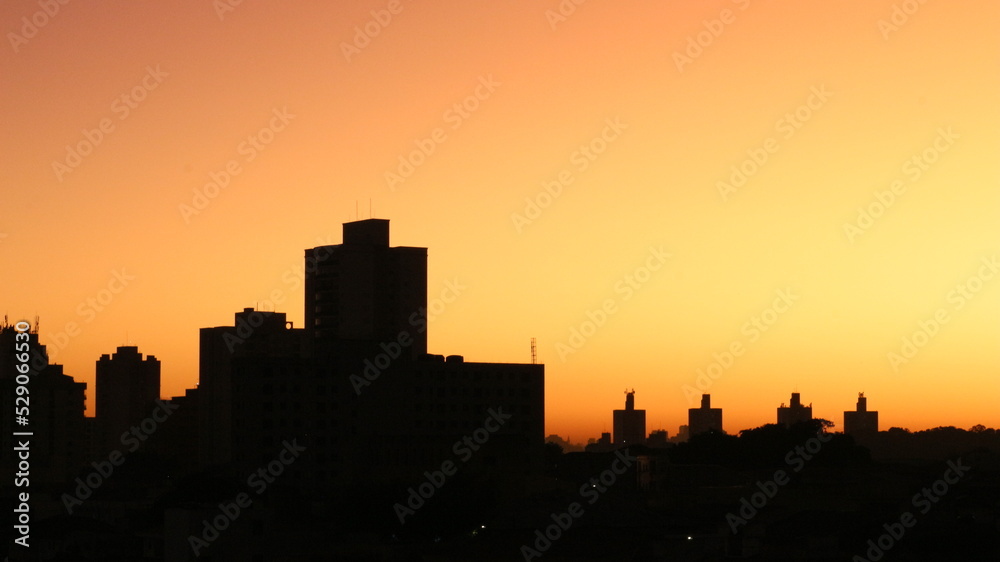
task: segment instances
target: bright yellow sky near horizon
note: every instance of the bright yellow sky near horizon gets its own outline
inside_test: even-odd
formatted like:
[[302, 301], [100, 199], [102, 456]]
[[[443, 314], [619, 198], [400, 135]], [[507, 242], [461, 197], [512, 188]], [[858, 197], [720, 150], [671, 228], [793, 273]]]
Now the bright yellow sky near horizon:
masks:
[[241, 2], [129, 2], [70, 2], [49, 16], [37, 1], [16, 0], [0, 6], [6, 45], [1, 48], [0, 258], [5, 267], [0, 300], [11, 319], [41, 317], [41, 338], [69, 375], [88, 384], [88, 414], [93, 414], [94, 361], [127, 341], [162, 360], [162, 395], [172, 397], [197, 384], [198, 328], [231, 324], [235, 312], [249, 306], [272, 306], [302, 325], [302, 249], [341, 241], [341, 223], [370, 215], [391, 220], [391, 244], [429, 248], [428, 299], [433, 303], [449, 281], [465, 287], [430, 324], [429, 351], [489, 362], [528, 362], [531, 337], [546, 368], [546, 431], [581, 442], [611, 429], [611, 409], [623, 408], [625, 388], [634, 388], [649, 428], [675, 432], [703, 389], [711, 393], [729, 432], [774, 422], [775, 408], [795, 390], [837, 429], [863, 390], [883, 427], [1000, 426], [1000, 278], [997, 274], [1000, 146], [1000, 4], [993, 2], [844, 1], [502, 2]]

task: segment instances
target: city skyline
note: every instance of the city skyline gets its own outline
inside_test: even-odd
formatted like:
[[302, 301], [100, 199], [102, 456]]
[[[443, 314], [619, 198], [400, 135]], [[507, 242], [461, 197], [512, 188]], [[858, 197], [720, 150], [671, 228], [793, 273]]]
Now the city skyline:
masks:
[[303, 250], [341, 243], [341, 222], [372, 217], [393, 221], [392, 245], [427, 248], [427, 299], [439, 309], [428, 329], [428, 353], [462, 353], [468, 361], [528, 363], [532, 337], [546, 371], [546, 432], [584, 441], [611, 429], [610, 410], [621, 408], [621, 388], [636, 388], [649, 428], [676, 431], [704, 392], [725, 409], [726, 431], [773, 423], [775, 407], [795, 391], [809, 398], [815, 416], [840, 424], [860, 391], [873, 398], [881, 427], [1000, 426], [994, 402], [1000, 393], [998, 245], [996, 241], [998, 109], [1000, 49], [992, 31], [1000, 6], [986, 1], [967, 6], [927, 3], [908, 14], [890, 1], [777, 5], [740, 1], [612, 5], [561, 3], [468, 6], [462, 3], [338, 2], [297, 11], [273, 5], [60, 4], [57, 14], [31, 19], [42, 9], [32, 0], [0, 6], [8, 46], [0, 51], [0, 67], [14, 86], [0, 90], [0, 107], [7, 127], [0, 221], [0, 257], [14, 273], [0, 282], [5, 312], [13, 319], [41, 317], [41, 341], [66, 374], [87, 385], [87, 415], [95, 414], [95, 362], [125, 344], [161, 360], [161, 397], [182, 396], [198, 379], [199, 328], [226, 325], [246, 306], [285, 312], [295, 327], [305, 327]]
[[[349, 342], [355, 337], [360, 344], [377, 340], [386, 345], [392, 345], [398, 330], [413, 332], [419, 343], [408, 344], [406, 355], [418, 358], [428, 353], [422, 342], [427, 336], [428, 320], [433, 313], [433, 305], [425, 305], [423, 299], [410, 288], [413, 284], [421, 288], [426, 269], [426, 248], [390, 245], [390, 221], [382, 219], [364, 219], [343, 223], [344, 243], [305, 249], [304, 270], [308, 279], [327, 277], [332, 273], [335, 280], [345, 275], [340, 269], [365, 271], [357, 275], [359, 286], [384, 287], [378, 279], [392, 280], [392, 292], [399, 291], [413, 299], [408, 307], [394, 299], [383, 303], [375, 293], [368, 295], [374, 299], [365, 306], [358, 307], [353, 301], [345, 301], [333, 307], [349, 316], [362, 314], [381, 324], [365, 325], [353, 321], [338, 325], [338, 314], [328, 315], [329, 324], [341, 326], [335, 339], [345, 338]], [[236, 318], [233, 326], [200, 327], [202, 363], [199, 376], [202, 382], [175, 396], [163, 394], [160, 379], [160, 363], [153, 354], [144, 353], [135, 345], [120, 345], [111, 353], [105, 353], [95, 362], [98, 378], [86, 393], [95, 396], [115, 392], [119, 397], [108, 401], [117, 403], [117, 407], [139, 408], [133, 412], [117, 411], [114, 421], [106, 415], [102, 421], [114, 428], [126, 425], [122, 420], [135, 418], [152, 404], [157, 390], [161, 399], [177, 399], [192, 391], [200, 389], [205, 390], [203, 410], [229, 415], [228, 411], [208, 404], [229, 403], [228, 390], [224, 399], [215, 394], [214, 386], [204, 386], [206, 374], [218, 369], [218, 358], [205, 360], [219, 353], [227, 357], [260, 329], [249, 318], [260, 312], [266, 313], [266, 323], [290, 330], [295, 324], [287, 321], [288, 310], [264, 311], [248, 307], [234, 313]], [[687, 438], [688, 432], [671, 431], [671, 427], [646, 424], [646, 409], [635, 409], [635, 389], [625, 391], [625, 410], [613, 410], [612, 423], [614, 430], [611, 444], [618, 446], [625, 444], [645, 442], [647, 431], [666, 430], [670, 436]], [[689, 417], [673, 428], [694, 428], [690, 435], [700, 433], [709, 427], [722, 427], [723, 431], [733, 434], [773, 423], [768, 422], [726, 431], [720, 407], [710, 407], [710, 392], [699, 396], [700, 406], [689, 409]], [[122, 378], [119, 384], [98, 386], [102, 369], [107, 377], [116, 363], [127, 370], [114, 376], [120, 377], [143, 365], [152, 369], [150, 382], [141, 383]], [[783, 401], [778, 408], [778, 418], [774, 423], [781, 423], [782, 415], [790, 416], [788, 422], [813, 419], [811, 402], [809, 406], [800, 405], [800, 392], [792, 392], [788, 407]], [[844, 411], [840, 417], [818, 415], [814, 418], [833, 422], [835, 432], [850, 433], [848, 415], [857, 416], [856, 412], [865, 412], [867, 398], [859, 391], [856, 410]], [[367, 254], [373, 246], [384, 246], [397, 257], [369, 271]], [[317, 284], [311, 291], [307, 290], [304, 306], [317, 305], [316, 291], [329, 293], [330, 286]], [[691, 423], [696, 412], [706, 412], [710, 408], [716, 412], [717, 422], [711, 416], [695, 424]], [[358, 393], [370, 383], [357, 379], [358, 373], [354, 373], [350, 383]], [[585, 435], [575, 446], [598, 441], [599, 435]], [[218, 452], [226, 450], [229, 446], [216, 443], [205, 450]], [[228, 423], [215, 420], [206, 427], [228, 427]], [[874, 416], [873, 429], [879, 430], [878, 412], [872, 412]], [[36, 319], [31, 331], [41, 340], [37, 327], [40, 322]], [[315, 330], [317, 339], [323, 332], [318, 322]], [[360, 352], [349, 343], [345, 349], [351, 352]], [[397, 303], [395, 311], [384, 308], [391, 303]], [[368, 357], [373, 360], [380, 349], [376, 348]], [[112, 429], [109, 441], [113, 443], [117, 435]], [[286, 342], [282, 345], [293, 349], [298, 345]], [[89, 417], [95, 417], [95, 409], [88, 409]], [[345, 283], [351, 291], [357, 290], [353, 284]], [[334, 335], [327, 326], [327, 339]], [[545, 430], [546, 435], [558, 435]], [[62, 364], [51, 362], [61, 369]], [[412, 307], [414, 314], [406, 314]]]

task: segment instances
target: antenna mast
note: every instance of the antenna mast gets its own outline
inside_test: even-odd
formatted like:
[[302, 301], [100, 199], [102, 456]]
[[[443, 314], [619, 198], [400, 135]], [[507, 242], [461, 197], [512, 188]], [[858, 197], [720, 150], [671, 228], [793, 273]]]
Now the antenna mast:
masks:
[[537, 357], [536, 338], [532, 336], [531, 341], [531, 363], [536, 365], [537, 361]]

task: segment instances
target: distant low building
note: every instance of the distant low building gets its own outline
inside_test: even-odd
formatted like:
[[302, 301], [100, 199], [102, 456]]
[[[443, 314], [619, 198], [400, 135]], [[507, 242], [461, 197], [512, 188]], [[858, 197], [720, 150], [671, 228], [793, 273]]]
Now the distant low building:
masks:
[[858, 396], [856, 411], [844, 411], [844, 433], [852, 435], [862, 435], [878, 433], [878, 411], [867, 411], [867, 399], [861, 391]]
[[606, 452], [614, 450], [615, 447], [611, 439], [611, 433], [607, 432], [603, 432], [600, 439], [596, 441], [592, 441], [585, 446], [585, 451], [589, 453], [598, 452]]
[[689, 431], [689, 425], [683, 424], [679, 426], [677, 434], [670, 440], [676, 443], [686, 442], [688, 439], [690, 434]]
[[571, 443], [569, 436], [565, 439], [556, 434], [551, 434], [545, 438], [545, 442], [555, 444], [562, 448], [563, 453], [574, 452], [583, 452], [584, 448], [584, 445]]
[[691, 436], [707, 432], [711, 430], [722, 432], [722, 408], [712, 408], [710, 402], [710, 394], [702, 394], [701, 408], [693, 408], [689, 409], [689, 433]]
[[661, 429], [657, 430], [652, 430], [646, 439], [646, 445], [651, 448], [666, 448], [669, 441], [668, 438], [668, 431]]
[[614, 437], [613, 441], [616, 446], [626, 446], [645, 443], [646, 410], [635, 410], [634, 396], [635, 391], [626, 391], [625, 410], [613, 410], [613, 425]]
[[812, 420], [812, 405], [802, 406], [799, 393], [792, 393], [790, 404], [786, 407], [783, 403], [777, 410], [777, 423], [781, 425], [790, 426], [794, 425], [795, 423]]

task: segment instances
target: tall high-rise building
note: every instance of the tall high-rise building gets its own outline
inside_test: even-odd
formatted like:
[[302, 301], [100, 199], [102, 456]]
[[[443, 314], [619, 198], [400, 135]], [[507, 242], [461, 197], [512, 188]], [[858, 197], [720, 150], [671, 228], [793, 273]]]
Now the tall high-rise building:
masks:
[[343, 224], [343, 244], [317, 247], [305, 250], [305, 329], [309, 332], [319, 354], [348, 350], [375, 351], [380, 343], [396, 342], [401, 332], [407, 332], [412, 341], [402, 352], [408, 358], [417, 358], [427, 352], [427, 339], [425, 318], [427, 302], [427, 249], [418, 247], [389, 247], [389, 221], [382, 219], [366, 219]]
[[634, 390], [626, 392], [625, 410], [613, 410], [613, 425], [614, 445], [619, 446], [625, 446], [645, 443], [646, 410], [636, 410], [634, 406]]
[[722, 432], [722, 408], [712, 408], [710, 402], [710, 394], [703, 394], [700, 408], [689, 408], [689, 435], [691, 436], [711, 430]]
[[[233, 459], [234, 429], [233, 406], [248, 404], [247, 416], [254, 416], [252, 396], [233, 396], [233, 385], [247, 381], [233, 380], [237, 376], [252, 377], [251, 369], [255, 374], [267, 362], [277, 362], [280, 366], [282, 359], [294, 363], [297, 370], [305, 351], [305, 330], [295, 328], [287, 319], [285, 313], [261, 311], [246, 308], [235, 314], [233, 326], [208, 327], [200, 329], [198, 407], [199, 458], [202, 465], [226, 464]], [[253, 395], [255, 379], [252, 383], [239, 388]], [[242, 362], [240, 373], [234, 374], [234, 364]], [[259, 388], [261, 392], [274, 387], [269, 384]], [[244, 420], [243, 430], [247, 428]]]
[[[72, 377], [64, 374], [62, 365], [49, 364], [45, 345], [40, 345], [37, 331], [26, 332], [28, 339], [17, 338], [15, 327], [6, 324], [0, 325], [0, 410], [7, 414], [0, 417], [0, 448], [10, 453], [10, 458], [16, 458], [15, 448], [28, 441], [31, 463], [30, 484], [60, 483], [70, 480], [90, 457], [90, 445], [85, 426], [85, 397], [86, 383], [74, 381]], [[18, 465], [14, 462], [2, 462], [0, 474], [7, 482], [12, 482]], [[17, 392], [19, 374], [29, 377], [27, 401]], [[18, 357], [22, 353], [28, 353], [29, 373], [21, 373], [17, 366], [23, 363]], [[15, 436], [13, 432], [32, 432], [32, 436]], [[26, 411], [23, 421], [16, 417], [18, 411]], [[27, 402], [31, 408], [23, 408]], [[22, 346], [19, 351], [16, 343]]]
[[802, 406], [799, 393], [792, 393], [790, 403], [787, 407], [783, 404], [777, 409], [777, 423], [790, 426], [803, 421], [808, 421], [812, 419], [812, 405]]
[[867, 399], [862, 391], [858, 395], [856, 411], [844, 411], [844, 434], [864, 435], [878, 432], [878, 411], [867, 411]]
[[203, 432], [210, 432], [202, 446], [211, 463], [231, 463], [239, 470], [253, 470], [270, 462], [289, 441], [307, 448], [276, 486], [304, 486], [314, 493], [330, 492], [379, 483], [412, 486], [429, 468], [448, 460], [461, 465], [464, 474], [480, 472], [503, 479], [541, 470], [544, 445], [544, 364], [467, 363], [462, 356], [426, 354], [427, 249], [389, 246], [388, 220], [371, 219], [344, 224], [344, 244], [306, 249], [305, 328], [294, 330], [281, 313], [238, 312], [235, 326], [202, 329], [199, 398]]
[[96, 363], [96, 406], [95, 413], [98, 429], [98, 447], [110, 450], [121, 447], [120, 436], [134, 425], [152, 414], [159, 398], [160, 384], [160, 362], [152, 355], [148, 355], [144, 358], [136, 346], [120, 346], [113, 355], [103, 354]]

